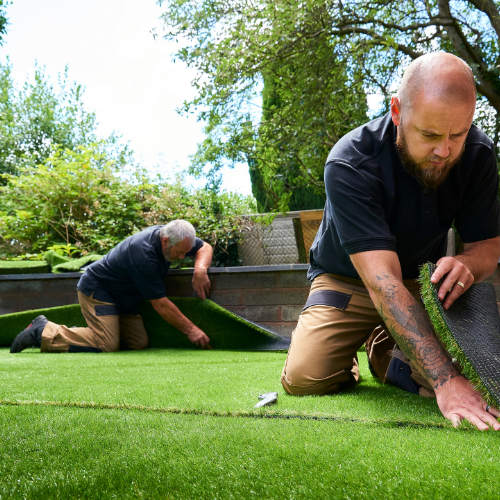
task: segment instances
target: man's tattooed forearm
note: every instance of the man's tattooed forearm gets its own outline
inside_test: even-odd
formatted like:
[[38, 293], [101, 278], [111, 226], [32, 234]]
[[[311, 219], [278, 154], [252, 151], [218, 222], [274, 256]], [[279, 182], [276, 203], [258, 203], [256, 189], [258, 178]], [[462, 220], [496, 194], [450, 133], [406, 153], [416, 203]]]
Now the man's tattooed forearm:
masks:
[[[392, 336], [409, 359], [422, 367], [427, 378], [435, 383], [436, 388], [457, 375], [455, 368], [442, 349], [434, 333], [431, 325], [423, 309], [412, 297], [408, 297], [408, 292], [399, 294], [398, 286], [403, 286], [392, 283], [385, 283], [379, 296], [381, 300], [377, 310]], [[406, 303], [407, 307], [401, 307], [400, 303]], [[398, 301], [393, 299], [398, 295]]]
[[391, 278], [388, 274], [383, 274], [381, 275], [376, 275], [377, 280], [385, 282], [380, 284], [378, 291], [384, 293], [387, 297], [391, 299], [395, 299], [396, 294], [398, 293], [397, 286], [395, 283], [390, 282]]

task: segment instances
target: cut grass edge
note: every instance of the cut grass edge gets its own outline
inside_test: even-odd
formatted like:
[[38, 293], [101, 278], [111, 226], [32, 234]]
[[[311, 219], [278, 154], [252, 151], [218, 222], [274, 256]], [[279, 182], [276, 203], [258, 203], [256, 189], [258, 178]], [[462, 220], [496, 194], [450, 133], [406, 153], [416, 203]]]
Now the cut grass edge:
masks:
[[293, 411], [288, 413], [273, 413], [263, 409], [259, 411], [228, 411], [202, 410], [190, 408], [149, 406], [134, 404], [100, 403], [80, 401], [55, 401], [23, 400], [12, 400], [0, 398], [0, 406], [37, 406], [105, 410], [133, 411], [151, 413], [195, 415], [225, 418], [246, 418], [269, 419], [331, 421], [381, 426], [391, 428], [401, 428], [405, 427], [454, 430], [476, 430], [478, 429], [464, 420], [459, 427], [453, 427], [451, 422], [433, 423], [425, 423], [409, 420], [370, 419], [356, 418], [343, 416], [327, 415], [320, 413], [305, 414]]
[[431, 277], [435, 268], [434, 264], [428, 262], [420, 267], [420, 271], [418, 280], [421, 287], [421, 294], [424, 306], [430, 318], [432, 324], [437, 335], [454, 361], [458, 362], [464, 376], [470, 381], [474, 388], [480, 392], [484, 400], [488, 405], [498, 407], [499, 403], [490, 393], [481, 378], [475, 370], [467, 357], [454, 338], [450, 328], [444, 316], [442, 306], [439, 298], [437, 294], [441, 281], [435, 285], [431, 282]]

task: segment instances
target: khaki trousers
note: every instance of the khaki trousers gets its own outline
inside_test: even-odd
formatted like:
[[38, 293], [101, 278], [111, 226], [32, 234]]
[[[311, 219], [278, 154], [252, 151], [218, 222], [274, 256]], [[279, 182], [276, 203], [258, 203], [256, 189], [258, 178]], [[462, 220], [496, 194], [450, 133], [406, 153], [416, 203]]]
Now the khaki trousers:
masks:
[[48, 322], [42, 333], [41, 352], [82, 352], [86, 351], [95, 352], [111, 352], [118, 351], [121, 341], [130, 349], [137, 350], [146, 349], [148, 345], [148, 337], [141, 315], [120, 315], [115, 304], [98, 301], [78, 291], [78, 297], [82, 312], [86, 320], [88, 327], [84, 328], [75, 327], [73, 328]]
[[[398, 358], [404, 357], [385, 327], [362, 281], [343, 278], [330, 274], [321, 274], [316, 277], [312, 284], [310, 294], [320, 291], [334, 291], [343, 294], [344, 305], [340, 304], [340, 308], [324, 305], [314, 305], [302, 311], [295, 329], [281, 378], [282, 384], [287, 393], [294, 395], [320, 395], [339, 392], [343, 388], [358, 382], [359, 374], [357, 351], [366, 342], [368, 357], [374, 371], [385, 382], [385, 374], [396, 350]], [[421, 374], [412, 366], [412, 379], [425, 388], [421, 395], [433, 395], [432, 388]], [[416, 300], [420, 302], [419, 285], [415, 280], [405, 280], [404, 284]], [[347, 308], [341, 309], [348, 300]]]

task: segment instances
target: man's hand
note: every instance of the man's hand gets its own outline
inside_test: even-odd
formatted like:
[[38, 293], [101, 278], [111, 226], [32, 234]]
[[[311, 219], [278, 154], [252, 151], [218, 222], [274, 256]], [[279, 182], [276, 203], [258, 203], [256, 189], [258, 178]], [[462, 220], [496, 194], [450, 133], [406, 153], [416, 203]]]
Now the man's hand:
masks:
[[210, 292], [211, 284], [207, 274], [206, 270], [195, 270], [193, 275], [192, 284], [193, 288], [201, 299], [205, 300], [209, 293]]
[[460, 424], [461, 420], [465, 419], [481, 430], [487, 430], [491, 427], [495, 430], [500, 430], [500, 424], [495, 417], [500, 417], [500, 412], [495, 407], [490, 407], [489, 412], [485, 412], [487, 404], [483, 401], [479, 392], [474, 389], [469, 381], [462, 376], [457, 376], [450, 379], [435, 391], [438, 405], [444, 417], [452, 421], [455, 427]]
[[[431, 278], [432, 283], [437, 283], [440, 279], [447, 275], [438, 293], [439, 298], [442, 300], [446, 299], [442, 305], [446, 311], [458, 297], [472, 285], [474, 281], [479, 282], [489, 276], [496, 270], [500, 255], [500, 237], [493, 238], [473, 243], [464, 243], [464, 251], [455, 257], [443, 257], [437, 263], [438, 267]], [[464, 285], [463, 289], [458, 283], [459, 281]]]
[[[460, 255], [458, 258], [452, 257], [442, 257], [437, 263], [437, 267], [431, 278], [431, 283], [437, 283], [445, 276], [444, 280], [438, 292], [439, 299], [444, 300], [443, 307], [446, 311], [459, 296], [467, 290], [474, 282], [474, 277], [466, 265], [460, 259]], [[463, 286], [459, 284], [461, 282]]]
[[193, 276], [192, 285], [198, 296], [204, 300], [209, 295], [211, 284], [208, 278], [207, 271], [212, 259], [213, 253], [212, 247], [208, 243], [204, 242], [204, 246], [197, 251], [195, 259], [195, 268]]
[[159, 313], [162, 318], [185, 334], [191, 342], [203, 348], [207, 347], [210, 340], [203, 331], [196, 326], [187, 318], [183, 315], [176, 305], [171, 302], [168, 298], [164, 297], [160, 299], [151, 300], [151, 303], [154, 309]]
[[210, 340], [206, 334], [200, 329], [194, 325], [186, 334], [191, 343], [196, 344], [194, 345], [201, 346], [204, 350], [209, 344]]

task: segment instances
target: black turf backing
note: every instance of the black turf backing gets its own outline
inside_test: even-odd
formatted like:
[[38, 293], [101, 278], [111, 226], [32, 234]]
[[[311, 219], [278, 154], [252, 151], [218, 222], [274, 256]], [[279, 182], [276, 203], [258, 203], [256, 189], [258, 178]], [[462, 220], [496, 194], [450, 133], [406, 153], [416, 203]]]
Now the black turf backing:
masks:
[[[480, 283], [474, 284], [456, 300], [452, 306], [446, 311], [437, 295], [441, 282], [431, 285], [433, 293], [433, 301], [446, 325], [450, 334], [465, 357], [461, 364], [465, 374], [468, 370], [467, 363], [469, 363], [497, 404], [500, 405], [500, 318], [494, 288], [490, 283]], [[430, 277], [436, 268], [435, 264], [427, 263]], [[440, 335], [440, 327], [434, 323], [436, 333]]]

